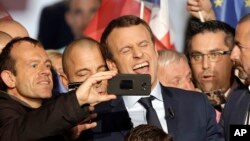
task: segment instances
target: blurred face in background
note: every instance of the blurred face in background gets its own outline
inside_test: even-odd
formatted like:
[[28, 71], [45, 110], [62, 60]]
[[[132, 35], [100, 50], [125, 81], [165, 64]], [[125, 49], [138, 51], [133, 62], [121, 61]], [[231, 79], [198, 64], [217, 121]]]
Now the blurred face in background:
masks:
[[74, 34], [75, 38], [78, 38], [82, 36], [82, 33], [84, 29], [85, 29], [87, 25], [93, 17], [100, 6], [101, 2], [101, 0], [69, 0], [69, 10], [66, 14], [66, 20], [71, 29], [73, 34]]
[[191, 70], [186, 60], [182, 59], [178, 61], [172, 61], [167, 64], [161, 65], [158, 66], [158, 78], [162, 85], [170, 87], [174, 87], [187, 90], [194, 90], [194, 86], [192, 80], [192, 75]]

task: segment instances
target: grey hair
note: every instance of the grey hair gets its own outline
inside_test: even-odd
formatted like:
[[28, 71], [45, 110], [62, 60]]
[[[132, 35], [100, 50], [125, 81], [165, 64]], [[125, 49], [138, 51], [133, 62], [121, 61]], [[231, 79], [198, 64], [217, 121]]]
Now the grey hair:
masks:
[[187, 62], [188, 61], [186, 56], [183, 54], [173, 50], [162, 50], [158, 51], [159, 56], [158, 59], [158, 66], [161, 67], [165, 66], [173, 62], [177, 62], [177, 63], [181, 61], [182, 60], [183, 60]]

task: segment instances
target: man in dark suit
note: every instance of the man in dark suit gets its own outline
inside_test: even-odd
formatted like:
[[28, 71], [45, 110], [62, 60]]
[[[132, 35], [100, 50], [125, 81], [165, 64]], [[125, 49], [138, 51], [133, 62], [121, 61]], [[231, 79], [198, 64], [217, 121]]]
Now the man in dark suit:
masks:
[[[226, 140], [230, 140], [230, 136], [229, 131], [230, 125], [234, 124], [245, 125], [249, 125], [250, 123], [250, 91], [249, 85], [244, 87], [240, 89], [234, 91], [229, 98], [224, 110], [222, 117], [221, 123], [224, 127], [226, 138]], [[233, 49], [231, 55], [231, 59], [236, 62], [237, 66], [236, 66], [239, 71], [239, 76], [243, 78], [241, 79], [249, 80], [250, 78], [250, 24], [250, 14], [248, 14], [242, 18], [238, 23], [236, 30], [235, 40], [236, 44]]]
[[233, 62], [230, 58], [230, 53], [234, 46], [234, 29], [229, 25], [223, 22], [214, 20], [211, 21], [201, 22], [192, 18], [187, 29], [186, 46], [186, 53], [188, 56], [190, 64], [194, 77], [196, 87], [200, 89], [203, 93], [209, 93], [210, 102], [212, 103], [217, 110], [221, 112], [225, 104], [228, 97], [232, 91], [242, 85], [241, 81], [234, 75], [235, 68]]
[[236, 89], [236, 90], [233, 91], [231, 96], [230, 96], [222, 114], [221, 118], [220, 123], [223, 127], [224, 128], [225, 136], [226, 141], [230, 141], [230, 125], [250, 125], [249, 120], [250, 102], [250, 94], [249, 90], [247, 86]]
[[[97, 105], [96, 110], [99, 116], [98, 119], [98, 126], [92, 130], [92, 139], [84, 138], [87, 140], [100, 140], [104, 141], [117, 140], [123, 140], [128, 130], [141, 124], [152, 124], [161, 128], [166, 132], [173, 136], [175, 141], [197, 141], [212, 140], [216, 141], [223, 140], [221, 131], [215, 120], [215, 112], [205, 96], [199, 93], [172, 88], [164, 87], [157, 81], [157, 52], [154, 43], [154, 38], [151, 30], [146, 22], [135, 16], [125, 16], [112, 20], [103, 33], [101, 40], [101, 50], [106, 59], [107, 64], [110, 70], [117, 70], [118, 68], [119, 73], [140, 74], [151, 74], [151, 84], [152, 88], [150, 96], [146, 98], [138, 96], [123, 96], [110, 102]], [[150, 106], [150, 111], [148, 108], [145, 99], [149, 100]], [[153, 114], [153, 108], [156, 112]]]

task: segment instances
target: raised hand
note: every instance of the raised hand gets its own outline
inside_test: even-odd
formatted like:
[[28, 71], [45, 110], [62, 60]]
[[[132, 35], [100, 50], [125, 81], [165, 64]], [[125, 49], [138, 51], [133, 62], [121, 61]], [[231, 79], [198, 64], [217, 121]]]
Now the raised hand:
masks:
[[187, 3], [187, 9], [189, 13], [193, 16], [197, 18], [200, 18], [199, 11], [203, 17], [205, 21], [214, 20], [216, 19], [215, 14], [213, 10], [212, 5], [210, 0], [188, 0]]
[[99, 72], [91, 76], [82, 84], [80, 86], [76, 91], [76, 95], [79, 103], [80, 105], [87, 104], [96, 104], [101, 102], [106, 101], [113, 99], [117, 98], [116, 97], [115, 95], [107, 94], [100, 94], [96, 91], [95, 87], [95, 83], [96, 84], [101, 81], [110, 79], [114, 76], [115, 76], [117, 72], [115, 71], [107, 71], [105, 72]]

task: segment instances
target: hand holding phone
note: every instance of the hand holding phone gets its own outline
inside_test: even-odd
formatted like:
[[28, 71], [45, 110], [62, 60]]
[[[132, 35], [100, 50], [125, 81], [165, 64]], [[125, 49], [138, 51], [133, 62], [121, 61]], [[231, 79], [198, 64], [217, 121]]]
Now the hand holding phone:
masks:
[[[117, 75], [112, 78], [113, 79], [108, 80], [108, 84], [107, 93], [111, 94], [120, 95], [149, 95], [151, 91], [151, 78], [149, 74], [117, 74]], [[72, 82], [74, 83], [69, 83], [68, 86], [69, 90], [73, 90], [78, 88], [83, 82]]]

